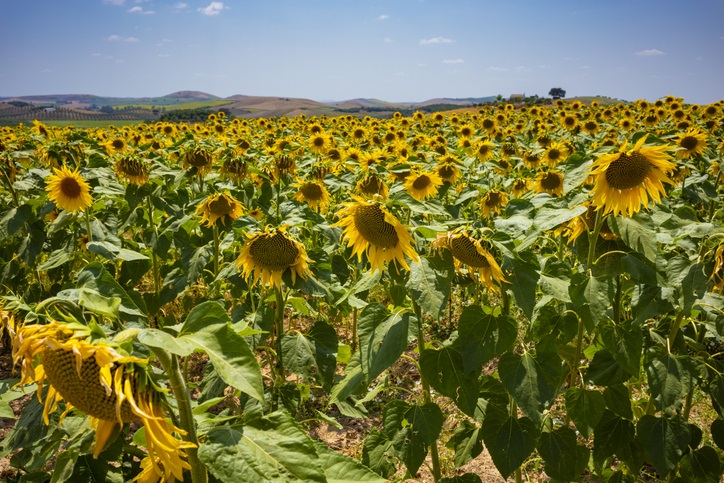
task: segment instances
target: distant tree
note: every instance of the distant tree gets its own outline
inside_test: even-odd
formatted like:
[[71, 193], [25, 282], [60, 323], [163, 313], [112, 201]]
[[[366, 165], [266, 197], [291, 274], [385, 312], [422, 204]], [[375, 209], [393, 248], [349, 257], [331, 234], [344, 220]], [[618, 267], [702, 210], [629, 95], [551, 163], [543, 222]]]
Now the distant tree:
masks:
[[105, 105], [100, 108], [101, 113], [102, 112], [108, 114], [112, 114], [114, 113], [114, 109], [112, 106], [108, 105]]
[[563, 89], [559, 87], [554, 87], [556, 88], [552, 88], [549, 92], [549, 96], [553, 98], [554, 99], [559, 99], [565, 97], [566, 93], [567, 92]]

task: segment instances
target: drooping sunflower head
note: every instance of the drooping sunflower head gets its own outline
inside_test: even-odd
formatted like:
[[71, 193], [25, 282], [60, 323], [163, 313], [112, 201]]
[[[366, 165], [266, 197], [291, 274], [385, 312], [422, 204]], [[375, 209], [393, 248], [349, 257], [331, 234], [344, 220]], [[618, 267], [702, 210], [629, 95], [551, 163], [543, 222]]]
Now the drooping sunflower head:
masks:
[[432, 247], [439, 250], [444, 248], [450, 250], [454, 258], [456, 270], [462, 272], [462, 267], [467, 267], [467, 272], [474, 280], [478, 280], [476, 275], [480, 277], [480, 281], [491, 290], [497, 290], [497, 287], [506, 281], [501, 269], [493, 256], [486, 247], [483, 239], [471, 235], [463, 229], [438, 234], [437, 238], [432, 243]]
[[686, 131], [678, 134], [677, 144], [679, 148], [676, 153], [677, 158], [682, 159], [689, 159], [702, 154], [706, 148], [707, 142], [707, 135], [699, 130], [693, 129], [687, 129]]
[[367, 198], [379, 197], [382, 201], [387, 200], [389, 192], [388, 186], [382, 178], [375, 174], [369, 174], [359, 181], [356, 186], [355, 192]]
[[222, 165], [221, 170], [222, 177], [233, 181], [238, 184], [242, 182], [246, 177], [248, 173], [248, 168], [247, 161], [243, 158], [234, 156], [226, 159]]
[[669, 146], [650, 146], [644, 145], [647, 136], [643, 136], [631, 150], [626, 149], [626, 141], [621, 147], [619, 152], [613, 152], [601, 155], [591, 167], [591, 174], [595, 176], [596, 181], [592, 193], [592, 204], [598, 209], [603, 209], [605, 214], [613, 211], [614, 216], [621, 214], [631, 216], [640, 210], [642, 206], [647, 207], [649, 203], [649, 197], [659, 202], [662, 195], [666, 195], [663, 183], [673, 184], [666, 174], [676, 166], [669, 160], [673, 157], [667, 153]]
[[64, 165], [60, 168], [54, 168], [54, 174], [49, 175], [46, 182], [46, 190], [48, 193], [48, 198], [55, 203], [57, 207], [65, 210], [71, 212], [83, 211], [92, 205], [93, 200], [90, 194], [90, 186], [86, 180], [82, 177], [79, 170], [72, 171]]
[[483, 197], [480, 205], [481, 211], [484, 217], [489, 217], [492, 213], [500, 214], [502, 209], [508, 204], [508, 197], [506, 193], [496, 189], [488, 191]]
[[563, 174], [553, 170], [543, 171], [537, 176], [535, 184], [536, 190], [540, 193], [547, 193], [553, 196], [559, 197], [563, 195]]
[[296, 169], [296, 161], [294, 157], [290, 155], [286, 154], [282, 154], [274, 157], [274, 168], [276, 177], [278, 178], [285, 175], [294, 173]]
[[298, 201], [306, 203], [311, 209], [317, 212], [322, 211], [326, 211], [331, 200], [331, 197], [323, 181], [312, 180], [314, 181], [305, 181], [297, 183], [298, 190], [294, 196]]
[[724, 291], [724, 243], [716, 247], [714, 258], [714, 266], [709, 281], [713, 282], [712, 292], [720, 292]]
[[541, 158], [541, 153], [534, 151], [529, 151], [523, 154], [523, 162], [526, 167], [530, 169], [536, 169], [540, 166]]
[[200, 175], [207, 173], [211, 170], [213, 162], [213, 158], [210, 152], [201, 148], [194, 148], [185, 152], [183, 156], [183, 161], [185, 169], [189, 169], [196, 168]]
[[515, 198], [519, 198], [529, 190], [529, 184], [528, 179], [524, 178], [519, 178], [514, 182], [512, 186], [513, 194]]
[[232, 222], [243, 214], [243, 205], [228, 193], [217, 193], [206, 198], [202, 203], [197, 206], [196, 213], [202, 216], [201, 223], [206, 223], [210, 228], [218, 220], [220, 220], [224, 226], [228, 220]]
[[289, 268], [293, 284], [298, 276], [306, 280], [308, 273], [308, 265], [309, 261], [305, 247], [300, 243], [286, 234], [286, 227], [282, 226], [278, 228], [273, 228], [251, 235], [242, 248], [241, 253], [236, 263], [247, 281], [252, 280], [256, 282], [261, 280], [263, 285], [281, 287], [283, 273]]
[[405, 256], [417, 261], [418, 256], [414, 249], [412, 237], [398, 219], [379, 203], [374, 201], [367, 201], [352, 194], [354, 201], [345, 203], [337, 214], [339, 221], [334, 225], [343, 227], [343, 238], [361, 263], [364, 253], [371, 264], [371, 271], [383, 270], [390, 262], [394, 262], [409, 270]]
[[177, 439], [173, 433], [186, 433], [167, 421], [160, 402], [164, 396], [151, 381], [148, 359], [139, 358], [126, 353], [111, 340], [99, 336], [96, 330], [91, 343], [89, 327], [76, 322], [67, 323], [52, 321], [46, 324], [25, 325], [17, 328], [13, 342], [13, 362], [22, 369], [20, 385], [37, 384], [37, 396], [42, 404], [43, 385], [48, 384], [44, 402], [43, 419], [48, 425], [49, 415], [65, 400], [66, 408], [64, 415], [74, 407], [88, 414], [95, 433], [94, 457], [98, 456], [108, 444], [118, 426], [131, 421], [141, 421], [145, 427], [148, 456], [154, 459], [158, 473], [167, 475], [167, 480], [174, 478], [183, 480], [183, 471], [191, 467], [186, 461], [185, 450], [195, 445]]
[[125, 156], [116, 161], [114, 166], [114, 170], [119, 178], [123, 179], [128, 182], [133, 184], [142, 185], [148, 181], [148, 170], [144, 162], [141, 160], [131, 156]]
[[415, 200], [423, 200], [435, 196], [443, 182], [442, 178], [435, 172], [431, 171], [423, 171], [421, 172], [413, 172], [404, 180], [404, 186], [408, 194], [410, 194]]

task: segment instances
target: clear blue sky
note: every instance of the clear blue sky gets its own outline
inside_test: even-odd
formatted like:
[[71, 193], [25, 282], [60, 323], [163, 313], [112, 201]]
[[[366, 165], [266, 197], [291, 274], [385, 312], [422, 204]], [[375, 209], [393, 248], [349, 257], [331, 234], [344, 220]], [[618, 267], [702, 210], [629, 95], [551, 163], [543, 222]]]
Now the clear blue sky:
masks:
[[671, 94], [702, 105], [724, 99], [724, 0], [692, 0], [685, 2], [666, 0], [554, 1], [534, 0], [501, 1], [447, 0], [283, 0], [237, 1], [185, 0], [0, 0], [0, 96], [55, 94], [89, 94], [120, 97], [162, 96], [178, 90], [197, 90], [224, 97], [236, 94], [300, 97], [318, 100], [340, 100], [365, 97], [396, 101], [420, 101], [437, 97], [478, 97], [518, 93], [546, 95], [552, 86], [565, 88], [568, 96], [603, 95], [626, 100], [654, 99]]

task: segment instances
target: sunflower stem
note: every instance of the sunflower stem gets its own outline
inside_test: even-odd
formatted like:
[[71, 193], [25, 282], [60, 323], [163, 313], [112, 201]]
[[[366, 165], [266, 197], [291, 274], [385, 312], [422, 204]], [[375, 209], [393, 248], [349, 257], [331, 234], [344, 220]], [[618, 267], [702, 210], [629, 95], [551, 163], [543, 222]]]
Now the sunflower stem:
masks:
[[199, 460], [197, 450], [199, 445], [191, 405], [190, 393], [188, 388], [184, 381], [179, 363], [178, 356], [171, 354], [160, 348], [152, 348], [152, 349], [169, 378], [169, 382], [178, 406], [180, 427], [187, 432], [183, 437], [184, 440], [196, 445], [196, 447], [186, 449], [188, 461], [191, 467], [191, 475], [193, 483], [207, 483], [207, 473], [205, 465]]
[[[153, 246], [151, 246], [152, 260], [153, 266], [154, 288], [156, 294], [160, 294], [161, 289], [160, 274], [158, 260], [157, 255]], [[154, 241], [157, 241], [158, 235], [157, 229], [153, 220], [153, 207], [150, 195], [146, 199], [150, 227], [153, 233]]]
[[[713, 221], [715, 212], [715, 208], [717, 204], [717, 200], [716, 199], [712, 199], [710, 204], [709, 215], [709, 220], [710, 224]], [[714, 190], [713, 190], [715, 194], [718, 193], [718, 188], [722, 175], [721, 171], [717, 176], [714, 186]]]
[[[413, 307], [417, 322], [418, 351], [419, 351], [420, 360], [425, 346], [424, 330], [422, 320], [422, 312], [420, 306], [413, 300]], [[430, 451], [432, 463], [432, 471], [435, 483], [441, 479], [441, 472], [439, 455], [436, 440], [430, 447]], [[420, 376], [424, 403], [427, 404], [432, 402], [430, 386], [420, 370]]]
[[620, 320], [621, 304], [621, 299], [622, 285], [621, 276], [620, 274], [616, 276], [616, 291], [614, 296], [613, 307], [613, 320], [615, 324], [618, 324]]
[[90, 208], [89, 208], [85, 210], [84, 211], [84, 215], [87, 234], [87, 242], [89, 243], [93, 241], [90, 220]]
[[213, 225], [213, 234], [214, 240], [213, 238], [214, 260], [214, 281], [217, 277], [219, 272], [219, 237], [218, 228], [216, 222]]
[[3, 175], [3, 179], [4, 179], [8, 187], [14, 202], [16, 209], [20, 207], [19, 201], [16, 190], [15, 190], [11, 181], [9, 177], [5, 171], [1, 169], [0, 170], [1, 171]]
[[282, 384], [285, 379], [285, 374], [282, 351], [282, 338], [284, 331], [284, 314], [285, 302], [281, 287], [275, 287], [276, 302], [275, 319], [275, 346], [277, 354], [277, 367], [279, 370], [278, 378]]
[[594, 262], [595, 252], [599, 234], [604, 220], [603, 216], [603, 212], [600, 208], [596, 213], [596, 218], [593, 231], [589, 233], [589, 248], [587, 264], [587, 269], [592, 270]]
[[352, 332], [351, 330], [351, 352], [353, 353], [357, 350], [358, 340], [358, 310], [355, 306], [353, 309]]

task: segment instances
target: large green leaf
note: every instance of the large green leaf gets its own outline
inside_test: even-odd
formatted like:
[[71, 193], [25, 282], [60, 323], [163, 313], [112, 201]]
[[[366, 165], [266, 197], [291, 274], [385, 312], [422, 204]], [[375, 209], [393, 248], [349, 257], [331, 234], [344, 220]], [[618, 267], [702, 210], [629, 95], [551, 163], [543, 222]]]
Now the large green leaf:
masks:
[[624, 461], [631, 471], [637, 473], [643, 463], [643, 458], [642, 451], [636, 437], [636, 430], [633, 423], [629, 420], [620, 417], [606, 409], [594, 431], [594, 440], [593, 455], [594, 459], [598, 464], [602, 463], [604, 459], [614, 454]]
[[442, 394], [452, 399], [461, 411], [472, 417], [474, 413], [479, 395], [478, 372], [466, 373], [463, 369], [463, 359], [458, 342], [451, 344], [446, 344], [439, 349], [425, 349], [422, 353], [420, 359], [420, 367], [421, 375], [427, 383]]
[[666, 347], [654, 346], [649, 349], [646, 354], [646, 373], [651, 393], [658, 408], [665, 411], [671, 409], [679, 408], [682, 404], [682, 399], [689, 391], [693, 382], [691, 372], [689, 368], [690, 364], [687, 356], [676, 356], [667, 351]]
[[588, 272], [574, 274], [571, 280], [571, 284], [569, 290], [571, 299], [575, 310], [581, 319], [587, 331], [591, 334], [605, 316], [607, 310], [610, 306], [613, 299], [614, 291], [614, 285], [609, 276], [603, 275], [596, 277]]
[[383, 419], [384, 431], [392, 442], [398, 456], [404, 463], [410, 473], [414, 475], [425, 460], [430, 445], [435, 444], [442, 429], [443, 421], [443, 415], [436, 403], [428, 403], [421, 406], [394, 399], [384, 408]]
[[628, 419], [633, 419], [634, 416], [631, 403], [631, 397], [628, 387], [624, 384], [614, 384], [609, 386], [604, 390], [603, 397], [605, 401], [606, 407], [621, 417]]
[[389, 478], [396, 472], [397, 453], [392, 442], [386, 433], [381, 431], [372, 430], [364, 441], [362, 463], [384, 478]]
[[693, 483], [717, 483], [721, 481], [722, 471], [722, 467], [716, 450], [710, 446], [705, 446], [685, 455], [680, 464], [680, 472], [685, 481]]
[[325, 475], [327, 483], [345, 483], [366, 482], [383, 483], [387, 480], [374, 472], [359, 461], [331, 449], [324, 442], [317, 440], [313, 440], [314, 447]]
[[561, 427], [551, 431], [542, 433], [537, 447], [539, 453], [545, 462], [545, 472], [554, 479], [566, 481], [579, 481], [579, 476], [587, 466], [591, 455], [587, 448], [577, 445], [577, 437], [575, 431], [567, 427]]
[[284, 334], [282, 338], [282, 349], [285, 368], [294, 373], [310, 379], [314, 378], [318, 380], [326, 390], [330, 390], [336, 366], [336, 355], [338, 347], [337, 334], [331, 325], [322, 321], [317, 321], [310, 329], [307, 334]]
[[482, 437], [496, 467], [505, 480], [534, 452], [539, 431], [536, 424], [526, 417], [520, 418], [513, 418], [505, 410], [493, 405], [489, 405], [482, 427]]
[[624, 321], [617, 324], [610, 320], [606, 320], [600, 327], [600, 334], [604, 344], [618, 364], [630, 374], [638, 374], [640, 370], [641, 359], [643, 343], [643, 334], [639, 323], [632, 321]]
[[461, 348], [463, 370], [467, 373], [478, 370], [487, 362], [511, 349], [517, 336], [517, 325], [514, 319], [501, 314], [494, 316], [492, 310], [476, 305], [471, 305], [464, 308], [458, 322], [459, 340]]
[[586, 372], [585, 380], [591, 383], [601, 386], [607, 386], [615, 384], [619, 384], [624, 382], [631, 378], [631, 374], [621, 368], [612, 355], [607, 349], [602, 349], [596, 352]]
[[446, 444], [446, 447], [454, 451], [454, 457], [453, 459], [456, 469], [475, 458], [482, 453], [483, 447], [482, 433], [481, 428], [465, 418], [456, 429], [454, 433]]
[[688, 445], [690, 438], [690, 430], [688, 425], [681, 416], [667, 417], [657, 417], [649, 415], [644, 415], [637, 424], [638, 435], [647, 456], [662, 478], [666, 477], [676, 466]]
[[632, 217], [615, 217], [609, 216], [608, 221], [609, 225], [614, 233], [620, 237], [627, 246], [643, 255], [650, 261], [655, 261], [658, 254], [658, 249], [653, 221], [649, 215], [645, 213], [637, 213]]
[[315, 482], [323, 483], [327, 481], [324, 471], [313, 442], [287, 413], [275, 412], [246, 426], [234, 425], [212, 429], [207, 433], [205, 441], [198, 449], [199, 458], [216, 478], [224, 482], [233, 483], [242, 481]]
[[586, 438], [590, 436], [600, 421], [605, 409], [605, 402], [603, 397], [600, 392], [581, 388], [569, 388], [565, 395], [565, 401], [567, 413], [575, 424], [579, 432]]
[[536, 291], [540, 274], [540, 266], [537, 257], [531, 252], [523, 252], [514, 257], [505, 257], [502, 267], [504, 271], [506, 279], [509, 284], [504, 286], [504, 290], [508, 288], [512, 291], [516, 304], [525, 314], [530, 319], [532, 317], [535, 306]]
[[365, 307], [359, 316], [358, 325], [358, 334], [360, 346], [360, 356], [361, 366], [368, 382], [372, 382], [375, 378], [395, 362], [409, 345], [407, 339], [410, 314], [399, 312], [391, 314], [387, 311], [386, 307], [379, 303], [373, 303]]
[[554, 353], [544, 353], [525, 352], [522, 356], [508, 351], [501, 357], [498, 364], [500, 379], [506, 389], [512, 396], [525, 415], [538, 425], [542, 423], [542, 413], [545, 408], [549, 407], [555, 398], [561, 381], [562, 367], [560, 358]]
[[78, 292], [78, 300], [97, 308], [103, 305], [102, 300], [106, 300], [110, 311], [117, 311], [118, 315], [126, 322], [133, 322], [144, 325], [147, 317], [131, 296], [118, 284], [110, 273], [98, 262], [92, 262], [79, 273], [77, 282]]
[[440, 318], [446, 307], [450, 295], [452, 279], [455, 272], [452, 256], [449, 251], [444, 251], [444, 258], [436, 257], [432, 258], [420, 257], [419, 262], [410, 264], [410, 276], [406, 285], [412, 299], [428, 314], [436, 319]]

